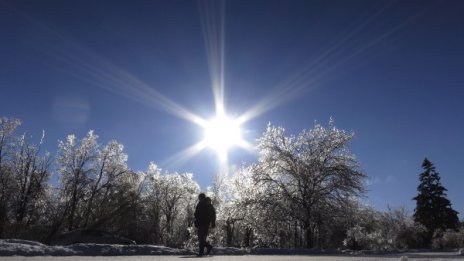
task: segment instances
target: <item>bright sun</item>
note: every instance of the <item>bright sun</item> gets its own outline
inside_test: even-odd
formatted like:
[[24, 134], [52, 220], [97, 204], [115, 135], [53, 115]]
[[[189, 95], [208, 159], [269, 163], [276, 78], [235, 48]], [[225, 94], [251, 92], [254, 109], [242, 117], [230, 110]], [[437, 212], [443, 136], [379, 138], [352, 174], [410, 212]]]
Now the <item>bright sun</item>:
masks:
[[221, 160], [227, 159], [227, 153], [228, 149], [236, 145], [240, 145], [242, 141], [241, 131], [240, 124], [237, 120], [232, 119], [224, 115], [218, 115], [217, 117], [211, 120], [205, 124], [204, 129], [204, 140], [205, 145], [216, 150]]

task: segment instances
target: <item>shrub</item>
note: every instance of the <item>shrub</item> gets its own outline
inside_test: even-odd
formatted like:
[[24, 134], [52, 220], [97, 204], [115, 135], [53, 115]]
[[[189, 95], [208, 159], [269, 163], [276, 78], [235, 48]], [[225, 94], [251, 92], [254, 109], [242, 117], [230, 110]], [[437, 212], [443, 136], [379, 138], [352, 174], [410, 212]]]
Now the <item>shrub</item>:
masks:
[[445, 232], [440, 231], [439, 233], [436, 233], [435, 237], [432, 242], [432, 248], [439, 249], [461, 248], [464, 247], [464, 229], [461, 228], [459, 231], [449, 230], [443, 231]]

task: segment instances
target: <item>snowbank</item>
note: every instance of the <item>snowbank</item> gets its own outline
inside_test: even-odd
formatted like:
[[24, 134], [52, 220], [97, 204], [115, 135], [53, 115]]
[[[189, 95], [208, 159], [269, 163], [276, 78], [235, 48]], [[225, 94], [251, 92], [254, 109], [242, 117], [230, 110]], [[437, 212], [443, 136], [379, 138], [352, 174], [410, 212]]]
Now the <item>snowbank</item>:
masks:
[[[147, 255], [195, 255], [195, 252], [187, 249], [178, 249], [161, 246], [151, 245], [126, 245], [104, 244], [76, 244], [65, 246], [49, 246], [33, 241], [13, 239], [0, 240], [0, 256], [103, 256], [124, 256]], [[460, 258], [464, 253], [464, 249], [446, 252], [429, 252], [430, 250], [415, 251], [411, 250], [406, 252], [400, 251], [350, 251], [328, 250], [302, 249], [277, 249], [263, 248], [245, 249], [225, 247], [218, 247], [213, 249], [212, 255], [317, 255], [340, 256], [384, 256], [395, 257], [406, 256], [412, 258], [442, 258], [446, 259], [453, 258]]]
[[70, 256], [74, 255], [83, 256], [97, 256], [104, 255], [108, 256], [125, 255], [188, 255], [195, 254], [191, 251], [182, 249], [176, 249], [162, 246], [150, 245], [121, 245], [99, 244], [76, 244], [65, 246], [50, 246], [42, 244], [38, 242], [24, 240], [10, 239], [0, 240], [0, 256], [10, 256], [14, 255], [25, 256]]
[[253, 248], [255, 249], [251, 249], [249, 254], [256, 255], [336, 255], [342, 253], [338, 250], [332, 249], [321, 250], [319, 249], [289, 249], [281, 248], [283, 249], [263, 248]]
[[[74, 255], [81, 256], [109, 256], [132, 255], [193, 255], [197, 253], [186, 249], [176, 249], [162, 246], [150, 245], [126, 245], [104, 244], [75, 244], [64, 246], [51, 246], [32, 241], [13, 239], [7, 239], [5, 240], [0, 240], [0, 256], [10, 256], [14, 255], [25, 256], [70, 256]], [[303, 249], [272, 249], [266, 248], [244, 249], [228, 247], [214, 247], [212, 253], [215, 255], [285, 255], [334, 254], [334, 252], [330, 251]]]
[[[197, 252], [185, 249], [176, 249], [163, 246], [149, 245], [127, 245], [105, 244], [97, 244], [85, 243], [75, 244], [64, 246], [53, 246], [45, 245], [39, 242], [14, 239], [0, 239], [0, 256], [12, 256], [14, 255], [23, 256], [105, 256], [138, 255], [193, 255]], [[223, 247], [213, 248], [213, 255], [241, 255], [250, 254], [250, 250], [235, 248]]]

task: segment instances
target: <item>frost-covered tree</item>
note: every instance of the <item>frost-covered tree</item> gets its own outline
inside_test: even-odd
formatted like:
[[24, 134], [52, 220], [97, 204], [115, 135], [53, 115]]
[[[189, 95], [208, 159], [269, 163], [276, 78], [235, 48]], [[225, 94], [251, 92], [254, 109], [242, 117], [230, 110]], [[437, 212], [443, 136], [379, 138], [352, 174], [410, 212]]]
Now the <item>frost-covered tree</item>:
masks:
[[127, 163], [127, 156], [124, 152], [124, 146], [116, 141], [110, 141], [107, 145], [102, 148], [97, 150], [93, 170], [90, 174], [90, 189], [87, 195], [84, 217], [84, 227], [99, 221], [98, 218], [105, 218], [105, 216], [109, 214], [114, 215], [113, 211], [111, 211], [113, 199], [117, 193], [123, 193], [128, 191], [121, 190], [124, 185], [123, 183], [128, 181], [123, 177], [130, 175]]
[[[27, 230], [38, 222], [42, 217], [42, 209], [44, 208], [48, 186], [50, 155], [47, 153], [41, 153], [40, 149], [43, 141], [44, 135], [37, 146], [28, 139], [25, 134], [18, 137], [13, 134], [20, 123], [18, 119], [1, 117], [0, 120], [0, 227], [0, 236], [17, 237], [38, 238], [38, 236], [30, 234]], [[7, 233], [3, 233], [5, 228], [8, 228]]]
[[16, 130], [21, 123], [19, 119], [3, 117], [0, 117], [0, 237], [4, 236], [3, 235], [5, 225], [8, 223], [8, 213], [10, 209], [11, 205], [11, 198], [13, 194], [14, 187], [13, 186], [13, 174], [11, 166], [8, 161], [12, 153], [16, 138], [14, 134]]
[[428, 231], [427, 236], [427, 244], [430, 244], [432, 238], [436, 230], [457, 229], [459, 224], [458, 212], [453, 209], [450, 202], [446, 196], [446, 188], [441, 183], [439, 174], [435, 169], [434, 165], [426, 158], [425, 158], [422, 165], [424, 171], [419, 175], [420, 183], [417, 189], [419, 194], [414, 199], [416, 202], [416, 206], [414, 214], [414, 220], [426, 227]]
[[255, 186], [260, 188], [263, 192], [259, 200], [261, 205], [272, 210], [271, 217], [281, 222], [290, 220], [305, 231], [305, 246], [311, 248], [316, 238], [313, 232], [321, 233], [322, 225], [335, 215], [336, 210], [348, 204], [352, 198], [360, 196], [364, 191], [363, 181], [366, 176], [359, 168], [356, 158], [347, 147], [354, 134], [336, 128], [331, 120], [327, 129], [318, 124], [312, 129], [308, 131], [304, 130], [296, 136], [291, 135], [287, 136], [283, 127], [275, 127], [269, 124], [263, 136], [259, 138], [257, 146], [259, 153], [259, 159], [252, 169]]
[[169, 173], [163, 172], [156, 164], [151, 163], [147, 172], [149, 180], [150, 190], [147, 199], [149, 207], [148, 207], [153, 223], [153, 229], [154, 243], [162, 242], [166, 245], [173, 246], [180, 246], [188, 237], [186, 228], [193, 225], [193, 213], [195, 201], [200, 191], [198, 184], [193, 179], [193, 175], [189, 173]]
[[216, 224], [216, 228], [213, 232], [211, 238], [216, 240], [215, 244], [219, 244], [231, 247], [251, 246], [251, 242], [246, 242], [245, 235], [247, 228], [247, 211], [246, 200], [252, 197], [250, 194], [254, 189], [251, 177], [250, 167], [245, 165], [240, 168], [233, 171], [232, 175], [225, 175], [220, 173], [214, 176], [212, 186], [208, 188], [208, 194], [212, 197], [214, 206], [215, 206], [217, 215]]
[[62, 224], [66, 224], [67, 230], [90, 227], [95, 228], [105, 228], [114, 232], [120, 230], [114, 222], [122, 222], [123, 217], [135, 215], [135, 205], [138, 201], [138, 196], [139, 179], [136, 173], [130, 171], [127, 165], [127, 156], [124, 152], [124, 146], [116, 141], [110, 141], [107, 145], [103, 146], [98, 143], [98, 137], [92, 130], [83, 139], [79, 140], [73, 135], [69, 135], [66, 141], [59, 141], [57, 161], [60, 175], [60, 196], [61, 212], [56, 220], [55, 229], [59, 228]]
[[82, 140], [78, 140], [74, 135], [68, 135], [66, 141], [59, 141], [58, 150], [57, 161], [59, 168], [61, 187], [61, 196], [64, 203], [63, 210], [63, 215], [67, 222], [67, 229], [72, 230], [77, 227], [82, 220], [82, 216], [78, 215], [82, 208], [85, 197], [89, 190], [91, 182], [91, 173], [95, 170], [94, 162], [97, 156], [97, 151], [98, 147], [97, 140], [98, 136], [91, 131], [89, 131], [87, 135]]
[[12, 160], [12, 168], [14, 179], [14, 184], [15, 190], [13, 194], [14, 214], [14, 220], [19, 223], [25, 222], [27, 226], [36, 222], [40, 217], [38, 210], [43, 207], [50, 174], [49, 170], [50, 166], [50, 154], [45, 152], [44, 156], [40, 154], [40, 147], [43, 143], [44, 133], [38, 146], [27, 140], [25, 135], [20, 136], [16, 143], [14, 154], [11, 156]]
[[[358, 170], [356, 160], [346, 147], [347, 141], [351, 138], [352, 134], [337, 130], [331, 124], [331, 129], [327, 130], [318, 125], [313, 131], [304, 132], [297, 137], [286, 137], [283, 132], [283, 128], [269, 126], [262, 138], [258, 140], [258, 149], [260, 156], [257, 163], [243, 166], [233, 171], [230, 176], [217, 175], [209, 192], [212, 196], [218, 213], [217, 228], [213, 236], [222, 245], [242, 247], [262, 246], [267, 247], [300, 247], [308, 245], [308, 229], [311, 242], [317, 243], [319, 247], [328, 246], [339, 247], [345, 237], [345, 232], [350, 226], [349, 218], [354, 211], [353, 202], [363, 191], [362, 182], [365, 175]], [[306, 215], [305, 206], [311, 207], [310, 219]]]
[[421, 227], [416, 227], [410, 215], [408, 215], [404, 207], [396, 208], [392, 208], [388, 207], [387, 211], [379, 211], [371, 207], [362, 206], [358, 206], [355, 213], [351, 216], [351, 226], [346, 233], [346, 238], [343, 242], [345, 247], [352, 249], [364, 249], [387, 250], [400, 248], [417, 247], [416, 237]]
[[19, 126], [21, 125], [21, 121], [18, 119], [14, 118], [0, 117], [0, 170], [1, 172], [1, 167], [4, 166], [4, 165], [9, 153], [14, 145], [16, 138], [14, 135], [14, 133]]
[[116, 180], [108, 184], [108, 188], [105, 187], [98, 195], [97, 202], [93, 208], [94, 209], [93, 220], [87, 227], [98, 228], [102, 229], [136, 240], [138, 236], [136, 230], [138, 226], [137, 221], [138, 209], [140, 202], [139, 183], [138, 174], [132, 171], [127, 171]]

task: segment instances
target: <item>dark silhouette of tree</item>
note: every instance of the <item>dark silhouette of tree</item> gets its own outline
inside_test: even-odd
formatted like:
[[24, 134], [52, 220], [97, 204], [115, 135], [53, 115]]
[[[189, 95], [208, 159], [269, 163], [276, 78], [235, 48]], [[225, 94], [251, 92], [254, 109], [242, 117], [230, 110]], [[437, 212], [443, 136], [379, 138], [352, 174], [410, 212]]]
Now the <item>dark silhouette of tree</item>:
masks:
[[414, 199], [416, 202], [416, 206], [414, 214], [414, 221], [421, 224], [427, 228], [426, 243], [428, 246], [435, 232], [440, 229], [457, 229], [459, 224], [458, 212], [453, 209], [449, 200], [448, 201], [446, 193], [447, 189], [443, 187], [440, 181], [440, 177], [433, 164], [426, 158], [425, 158], [422, 166], [425, 171], [419, 175], [420, 183], [417, 189], [419, 193]]

